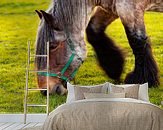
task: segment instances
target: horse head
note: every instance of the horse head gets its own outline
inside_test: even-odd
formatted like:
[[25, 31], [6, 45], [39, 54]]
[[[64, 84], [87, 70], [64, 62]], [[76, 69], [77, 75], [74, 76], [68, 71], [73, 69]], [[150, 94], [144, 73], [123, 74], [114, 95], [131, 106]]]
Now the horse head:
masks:
[[[36, 43], [36, 55], [46, 55], [47, 53], [47, 43], [49, 43], [49, 73], [45, 72], [39, 72], [37, 75], [39, 89], [46, 89], [47, 87], [47, 76], [49, 76], [49, 93], [51, 94], [56, 93], [62, 95], [66, 93], [67, 91], [66, 86], [66, 82], [73, 79], [74, 76], [77, 70], [82, 62], [81, 58], [78, 56], [73, 47], [73, 43], [71, 39], [69, 38], [64, 29], [65, 28], [60, 28], [56, 23], [54, 16], [41, 10], [42, 11], [36, 11], [41, 20], [38, 30], [37, 38]], [[35, 59], [35, 63], [37, 70], [46, 71], [47, 63], [47, 58], [45, 57], [36, 57]], [[45, 95], [46, 95], [47, 91], [42, 90], [41, 93]]]

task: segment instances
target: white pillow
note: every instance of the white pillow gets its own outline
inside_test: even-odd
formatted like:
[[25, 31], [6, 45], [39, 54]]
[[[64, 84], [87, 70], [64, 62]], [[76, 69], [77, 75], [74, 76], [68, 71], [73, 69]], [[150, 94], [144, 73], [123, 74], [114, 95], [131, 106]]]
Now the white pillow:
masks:
[[144, 83], [144, 84], [139, 85], [139, 92], [138, 99], [141, 100], [148, 102], [151, 102], [149, 100], [148, 87], [148, 83]]
[[73, 85], [68, 82], [67, 83], [67, 88], [68, 92], [67, 96], [66, 103], [69, 103], [75, 101], [75, 96], [74, 89], [74, 85]]
[[[68, 92], [67, 96], [66, 103], [68, 103], [76, 101], [75, 96], [75, 88], [74, 90], [75, 85], [73, 85], [68, 82], [67, 83], [67, 88]], [[90, 86], [77, 86], [79, 87], [83, 87], [88, 88], [98, 86], [102, 86], [101, 91], [101, 93], [107, 93], [108, 91], [108, 89], [109, 85], [108, 87], [109, 83], [107, 81], [106, 83], [98, 85]]]
[[[143, 83], [145, 84], [140, 84], [139, 86], [138, 99], [144, 101], [149, 102], [148, 86], [148, 83]], [[124, 84], [122, 85], [115, 85], [118, 87], [123, 87], [124, 88], [129, 87], [135, 84]], [[111, 88], [113, 88], [110, 86], [115, 84], [109, 83], [108, 93], [111, 93], [112, 92]]]

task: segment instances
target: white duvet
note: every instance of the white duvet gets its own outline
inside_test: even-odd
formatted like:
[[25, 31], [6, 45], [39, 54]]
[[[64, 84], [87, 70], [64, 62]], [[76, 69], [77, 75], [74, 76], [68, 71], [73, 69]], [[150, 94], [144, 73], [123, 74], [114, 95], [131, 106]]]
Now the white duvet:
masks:
[[93, 99], [90, 99], [80, 100], [70, 103], [66, 103], [60, 106], [50, 113], [49, 117], [46, 120], [44, 124], [40, 130], [95, 130], [163, 130], [163, 110], [162, 110], [158, 107], [148, 102], [146, 102], [139, 100], [128, 98], [97, 98]]

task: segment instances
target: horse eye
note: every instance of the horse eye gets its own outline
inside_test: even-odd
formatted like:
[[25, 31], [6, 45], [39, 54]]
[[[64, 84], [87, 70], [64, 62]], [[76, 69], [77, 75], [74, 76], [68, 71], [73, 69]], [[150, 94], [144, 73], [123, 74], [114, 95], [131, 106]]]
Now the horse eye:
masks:
[[50, 43], [49, 47], [51, 48], [49, 49], [54, 49], [59, 45], [52, 43]]
[[52, 28], [56, 31], [60, 31], [62, 30], [58, 27]]
[[59, 46], [59, 42], [56, 43], [52, 42], [51, 42], [49, 46], [50, 50], [54, 50]]

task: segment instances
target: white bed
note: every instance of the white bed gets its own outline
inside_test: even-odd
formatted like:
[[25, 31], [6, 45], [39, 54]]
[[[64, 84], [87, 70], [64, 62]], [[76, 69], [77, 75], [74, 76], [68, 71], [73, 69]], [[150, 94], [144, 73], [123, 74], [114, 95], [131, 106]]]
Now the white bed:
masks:
[[[146, 87], [142, 88], [135, 86], [133, 86], [140, 89], [131, 90], [128, 86], [113, 86], [116, 87], [123, 87], [123, 91], [125, 91], [129, 97], [119, 98], [125, 96], [121, 93], [118, 98], [113, 98], [106, 92], [110, 91], [110, 93], [116, 90], [120, 92], [122, 88], [115, 89], [114, 87], [111, 91], [112, 86], [107, 84], [103, 84], [100, 90], [99, 88], [100, 85], [90, 87], [86, 86], [82, 86], [81, 89], [77, 88], [77, 89], [73, 86], [68, 87], [69, 92], [68, 96], [67, 103], [60, 106], [53, 111], [46, 120], [42, 128], [38, 128], [38, 130], [95, 130], [163, 130], [163, 110], [149, 102], [148, 91], [145, 92]], [[79, 99], [86, 95], [87, 99]], [[144, 91], [144, 93], [141, 93], [140, 90]], [[137, 92], [137, 96], [133, 95]], [[101, 91], [102, 94], [97, 93]], [[130, 96], [135, 98], [129, 98]], [[75, 89], [72, 91], [70, 90]], [[88, 93], [91, 92], [91, 94]]]
[[70, 103], [64, 104], [59, 107], [51, 113], [44, 124], [43, 129], [44, 130], [163, 130], [163, 110], [152, 104], [139, 100], [128, 98], [95, 98], [93, 99], [89, 99], [81, 100]]

